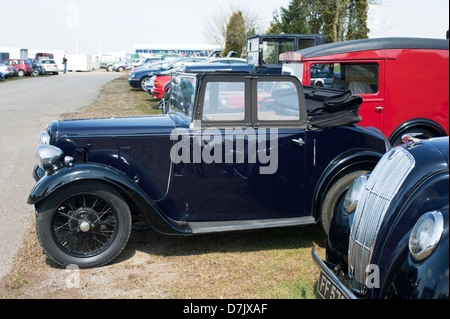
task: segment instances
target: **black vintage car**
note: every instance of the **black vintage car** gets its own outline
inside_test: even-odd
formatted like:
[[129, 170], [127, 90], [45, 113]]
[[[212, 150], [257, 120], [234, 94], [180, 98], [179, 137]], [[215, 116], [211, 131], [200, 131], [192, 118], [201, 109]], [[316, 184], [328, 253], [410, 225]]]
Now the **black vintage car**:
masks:
[[369, 176], [362, 176], [355, 180], [333, 218], [330, 228], [325, 261], [321, 260], [313, 249], [313, 258], [322, 271], [316, 288], [324, 298], [374, 298], [449, 299], [449, 137], [442, 137], [422, 141], [414, 138], [412, 142], [394, 148], [384, 156]]
[[[369, 173], [390, 146], [385, 137], [374, 131], [352, 124], [360, 119], [357, 112], [361, 97], [325, 89], [303, 88], [297, 78], [289, 76], [234, 74], [200, 74], [174, 73], [172, 77], [168, 114], [144, 117], [53, 121], [41, 136], [42, 145], [38, 146], [34, 176], [37, 182], [27, 201], [35, 206], [38, 239], [48, 256], [61, 265], [76, 264], [80, 267], [100, 266], [114, 259], [126, 245], [132, 228], [143, 229], [149, 227], [166, 234], [186, 235], [215, 232], [311, 224], [321, 221], [327, 231], [337, 201], [357, 176]], [[335, 111], [328, 122], [322, 111], [330, 108]], [[307, 106], [317, 111], [307, 116]]]

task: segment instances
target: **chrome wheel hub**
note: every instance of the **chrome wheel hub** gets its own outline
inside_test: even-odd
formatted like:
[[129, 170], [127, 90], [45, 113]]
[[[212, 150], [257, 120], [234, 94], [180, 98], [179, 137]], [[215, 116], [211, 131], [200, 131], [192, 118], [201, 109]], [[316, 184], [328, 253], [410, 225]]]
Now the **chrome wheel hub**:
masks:
[[91, 228], [91, 224], [89, 222], [85, 221], [83, 221], [79, 226], [80, 230], [83, 232], [88, 232]]

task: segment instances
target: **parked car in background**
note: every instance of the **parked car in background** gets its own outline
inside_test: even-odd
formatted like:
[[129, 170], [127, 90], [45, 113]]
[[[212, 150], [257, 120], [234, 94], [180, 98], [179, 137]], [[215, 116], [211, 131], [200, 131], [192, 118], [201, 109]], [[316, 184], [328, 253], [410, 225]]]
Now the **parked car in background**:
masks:
[[2, 72], [3, 76], [6, 78], [14, 76], [14, 68], [12, 66], [4, 64], [5, 63], [0, 63], [0, 72]]
[[110, 54], [101, 54], [100, 59], [100, 68], [102, 68], [106, 69], [106, 71], [110, 72], [113, 70], [113, 66], [117, 63], [120, 63], [127, 59], [123, 58], [125, 57], [117, 57]]
[[161, 73], [155, 74], [153, 78], [152, 77], [152, 82], [151, 87], [147, 86], [146, 89], [147, 93], [151, 95], [155, 98], [157, 99], [161, 99], [163, 95], [170, 87], [165, 86], [171, 80], [171, 74], [173, 73], [164, 74], [168, 72], [163, 72], [165, 73]]
[[254, 67], [247, 64], [246, 59], [234, 58], [224, 57], [226, 58], [209, 58], [204, 61], [193, 63], [188, 63], [179, 65], [178, 68], [167, 71], [157, 72], [146, 85], [145, 90], [156, 99], [162, 99], [163, 95], [170, 89], [170, 85], [166, 85], [170, 82], [170, 77], [173, 72], [179, 69], [189, 73], [196, 72], [211, 72], [220, 71], [251, 72], [255, 71]]
[[128, 60], [124, 60], [124, 61], [117, 63], [114, 64], [112, 68], [112, 71], [121, 72], [125, 70], [131, 70], [132, 68], [132, 61]]
[[6, 59], [1, 61], [0, 62], [2, 64], [4, 64], [9, 65], [17, 69], [17, 75], [20, 76], [28, 76], [32, 74], [33, 72], [33, 68], [31, 64], [26, 60], [20, 59]]
[[[199, 74], [173, 73], [169, 113], [146, 117], [53, 121], [41, 136], [42, 143], [37, 150], [38, 165], [34, 170], [35, 184], [27, 201], [36, 207], [36, 230], [39, 241], [48, 257], [61, 265], [75, 264], [81, 268], [100, 266], [113, 260], [126, 246], [133, 225], [148, 226], [165, 234], [186, 235], [313, 224], [324, 218], [331, 218], [338, 200], [345, 192], [348, 182], [370, 171], [390, 146], [382, 134], [353, 124], [359, 117], [352, 115], [337, 124], [334, 113], [327, 124], [311, 119], [307, 114], [308, 105], [313, 108], [322, 105], [325, 96], [331, 104], [342, 99], [341, 92], [334, 90], [304, 92], [298, 79], [291, 76], [249, 76], [245, 74]], [[345, 101], [356, 108], [362, 100], [358, 97], [348, 95]]]
[[160, 62], [136, 68], [130, 71], [128, 81], [130, 86], [134, 88], [139, 88], [145, 90], [147, 83], [152, 77], [154, 72], [157, 72], [162, 70], [172, 63], [168, 62]]
[[182, 65], [187, 63], [200, 62], [205, 60], [207, 58], [201, 57], [193, 57], [189, 58], [183, 58], [175, 60], [168, 64], [164, 64], [164, 62], [158, 63], [154, 63], [153, 67], [147, 68], [142, 68], [144, 69], [139, 68], [135, 69], [130, 73], [128, 81], [130, 85], [135, 88], [140, 88], [145, 91], [148, 83], [151, 79], [152, 76], [156, 73], [164, 71], [176, 70]]
[[140, 67], [146, 64], [151, 64], [157, 62], [162, 61], [161, 57], [153, 57], [144, 59], [139, 59], [138, 58], [139, 62], [133, 62], [132, 64], [133, 68]]
[[142, 65], [132, 69], [130, 73], [130, 74], [133, 73], [145, 70], [152, 68], [162, 68], [166, 67], [172, 63], [172, 61], [165, 61], [161, 60], [159, 61], [155, 61], [142, 64]]
[[297, 76], [304, 85], [317, 85], [350, 90], [355, 94], [360, 94], [364, 101], [360, 109], [363, 126], [373, 126], [381, 130], [389, 139], [393, 146], [400, 144], [402, 135], [408, 133], [421, 133], [423, 138], [442, 136], [448, 136], [449, 130], [449, 40], [418, 38], [375, 38], [371, 39], [345, 41], [315, 46], [298, 51], [280, 54], [280, 59], [283, 63], [283, 73]]
[[356, 179], [338, 208], [331, 223], [326, 251], [326, 260], [322, 261], [313, 250], [313, 257], [321, 271], [317, 287], [320, 294], [325, 298], [390, 298], [413, 299], [449, 298], [449, 137], [440, 137], [423, 140], [405, 134], [404, 141], [413, 140], [405, 144], [394, 148], [386, 153], [369, 176], [361, 176]]
[[[214, 72], [239, 72], [243, 73], [256, 74], [261, 69], [255, 68], [253, 65], [247, 64], [244, 59], [244, 64], [239, 61], [236, 63], [216, 63], [212, 62], [206, 63], [201, 62], [184, 64], [180, 66], [180, 71], [188, 73], [198, 73], [203, 72], [207, 73]], [[159, 72], [152, 77], [145, 87], [147, 93], [158, 99], [165, 99], [166, 101], [161, 101], [165, 104], [169, 96], [168, 93], [170, 90], [170, 75]], [[227, 60], [227, 58], [210, 58], [204, 61], [219, 60]], [[166, 109], [165, 106], [161, 109]]]
[[143, 64], [145, 60], [146, 59], [140, 58], [134, 58], [136, 59], [132, 59], [131, 62], [132, 68], [138, 67], [139, 66]]
[[54, 60], [50, 59], [43, 59], [39, 61], [38, 64], [40, 66], [44, 69], [46, 73], [51, 73], [57, 75], [59, 74], [59, 70], [57, 65]]
[[27, 60], [31, 65], [33, 69], [33, 73], [32, 74], [36, 76], [37, 75], [45, 75], [46, 73], [45, 69], [40, 65], [39, 65], [33, 61], [35, 60], [29, 58]]
[[37, 63], [42, 59], [54, 59], [54, 54], [50, 53], [36, 53], [35, 57], [34, 62]]
[[205, 63], [215, 63], [232, 64], [247, 64], [247, 63], [246, 59], [238, 58], [225, 57], [223, 58], [210, 58], [205, 61]]
[[174, 61], [182, 58], [184, 57], [178, 54], [166, 54], [161, 56], [161, 60], [170, 61]]

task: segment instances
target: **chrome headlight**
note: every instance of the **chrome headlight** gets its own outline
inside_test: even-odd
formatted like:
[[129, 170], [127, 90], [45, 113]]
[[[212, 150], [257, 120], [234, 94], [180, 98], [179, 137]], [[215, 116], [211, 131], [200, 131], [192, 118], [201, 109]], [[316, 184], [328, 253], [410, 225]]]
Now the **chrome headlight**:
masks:
[[39, 145], [36, 152], [36, 157], [37, 163], [39, 167], [46, 171], [50, 171], [55, 169], [61, 166], [64, 154], [62, 150], [57, 147], [50, 145]]
[[409, 240], [409, 250], [414, 259], [418, 261], [422, 261], [431, 255], [437, 246], [439, 242], [444, 229], [444, 219], [442, 215], [439, 211], [432, 211], [426, 213], [419, 218], [412, 230]]
[[47, 145], [50, 144], [50, 135], [46, 132], [44, 132], [40, 134], [39, 139], [39, 144]]
[[354, 212], [357, 206], [361, 192], [364, 188], [367, 182], [368, 176], [369, 175], [362, 175], [355, 179], [352, 185], [348, 190], [345, 196], [344, 201], [344, 207], [348, 214], [350, 214]]

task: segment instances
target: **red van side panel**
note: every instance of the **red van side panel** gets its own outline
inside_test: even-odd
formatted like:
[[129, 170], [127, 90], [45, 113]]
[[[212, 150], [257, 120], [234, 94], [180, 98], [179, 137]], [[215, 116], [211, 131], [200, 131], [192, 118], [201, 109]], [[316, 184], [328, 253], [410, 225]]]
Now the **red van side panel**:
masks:
[[411, 119], [422, 118], [430, 119], [436, 122], [449, 133], [449, 51], [441, 50], [430, 50], [396, 49], [396, 50], [386, 50], [385, 103], [385, 121], [384, 132], [387, 137], [401, 124]]

